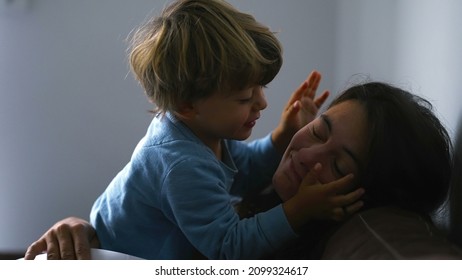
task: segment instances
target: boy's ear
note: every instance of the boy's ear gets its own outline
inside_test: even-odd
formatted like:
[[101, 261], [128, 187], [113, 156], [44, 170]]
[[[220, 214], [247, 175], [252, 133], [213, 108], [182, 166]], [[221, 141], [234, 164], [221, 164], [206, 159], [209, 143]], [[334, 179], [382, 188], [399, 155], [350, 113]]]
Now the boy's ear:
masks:
[[184, 119], [192, 119], [196, 114], [194, 107], [192, 103], [184, 103], [180, 105], [179, 105], [177, 110], [176, 113], [178, 116]]

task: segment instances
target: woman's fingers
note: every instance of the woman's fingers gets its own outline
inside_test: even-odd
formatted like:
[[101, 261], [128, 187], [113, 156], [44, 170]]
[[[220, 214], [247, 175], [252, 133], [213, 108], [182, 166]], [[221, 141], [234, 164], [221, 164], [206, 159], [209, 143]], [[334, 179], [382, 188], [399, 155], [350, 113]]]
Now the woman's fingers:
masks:
[[91, 244], [98, 245], [99, 243], [95, 235], [94, 230], [88, 222], [74, 217], [71, 217], [58, 222], [53, 226], [38, 240], [29, 247], [25, 255], [25, 259], [32, 260], [38, 255], [44, 252], [47, 252], [47, 259], [53, 260], [68, 259], [91, 259]]
[[44, 239], [40, 239], [29, 246], [25, 254], [24, 260], [34, 260], [36, 256], [46, 251], [47, 249], [47, 244], [45, 240]]

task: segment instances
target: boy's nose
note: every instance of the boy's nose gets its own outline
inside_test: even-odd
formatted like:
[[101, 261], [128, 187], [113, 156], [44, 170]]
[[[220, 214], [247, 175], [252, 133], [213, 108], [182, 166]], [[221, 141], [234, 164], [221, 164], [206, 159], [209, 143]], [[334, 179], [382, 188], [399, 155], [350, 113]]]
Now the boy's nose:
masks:
[[254, 90], [256, 91], [255, 94], [254, 108], [257, 110], [263, 110], [267, 107], [267, 103], [263, 90], [261, 86], [259, 86]]

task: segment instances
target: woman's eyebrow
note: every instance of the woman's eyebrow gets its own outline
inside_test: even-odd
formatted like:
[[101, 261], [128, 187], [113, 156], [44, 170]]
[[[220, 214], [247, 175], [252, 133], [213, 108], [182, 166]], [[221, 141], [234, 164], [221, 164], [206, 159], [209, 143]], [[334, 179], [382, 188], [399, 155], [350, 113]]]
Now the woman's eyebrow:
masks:
[[[347, 147], [343, 146], [343, 150], [350, 156], [358, 167], [358, 168], [361, 172], [363, 170], [363, 166], [361, 163], [361, 162], [357, 156], [352, 150]], [[332, 122], [328, 116], [324, 114], [319, 115], [327, 127], [329, 132], [329, 136], [331, 133], [333, 128], [332, 126]]]

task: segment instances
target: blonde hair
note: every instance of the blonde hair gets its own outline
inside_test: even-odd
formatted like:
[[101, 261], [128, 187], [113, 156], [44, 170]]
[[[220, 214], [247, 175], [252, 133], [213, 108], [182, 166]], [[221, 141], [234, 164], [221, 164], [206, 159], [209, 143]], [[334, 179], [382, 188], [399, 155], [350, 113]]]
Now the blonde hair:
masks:
[[279, 42], [269, 28], [257, 22], [252, 15], [242, 13], [224, 1], [216, 0], [179, 0], [174, 2], [165, 9], [160, 16], [152, 19], [138, 29], [133, 35], [130, 56], [131, 68], [136, 78], [142, 85], [150, 101], [155, 104], [154, 112], [163, 113], [177, 110], [179, 105], [185, 102], [193, 102], [208, 96], [217, 90], [228, 89], [241, 89], [251, 85], [266, 85], [274, 78], [279, 71], [282, 64], [282, 48]]

